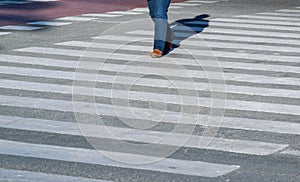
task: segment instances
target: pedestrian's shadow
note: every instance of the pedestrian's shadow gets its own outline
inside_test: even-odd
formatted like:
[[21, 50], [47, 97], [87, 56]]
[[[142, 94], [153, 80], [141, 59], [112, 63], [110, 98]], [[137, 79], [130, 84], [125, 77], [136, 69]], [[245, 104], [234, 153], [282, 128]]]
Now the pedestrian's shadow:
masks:
[[172, 30], [174, 34], [173, 33], [172, 47], [171, 51], [172, 51], [177, 48], [180, 47], [181, 42], [186, 39], [192, 36], [201, 32], [207, 27], [209, 26], [209, 20], [204, 20], [210, 16], [207, 14], [203, 14], [201, 15], [195, 16], [194, 18], [186, 19], [181, 19], [171, 23], [170, 25]]

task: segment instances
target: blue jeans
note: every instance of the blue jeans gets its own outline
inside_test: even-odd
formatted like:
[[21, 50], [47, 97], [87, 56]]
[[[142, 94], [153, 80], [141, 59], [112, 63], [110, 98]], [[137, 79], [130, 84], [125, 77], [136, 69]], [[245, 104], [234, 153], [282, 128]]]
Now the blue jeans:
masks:
[[153, 49], [157, 49], [163, 51], [165, 47], [166, 41], [171, 41], [171, 31], [170, 26], [168, 23], [168, 16], [167, 14], [168, 10], [171, 0], [147, 0], [149, 10], [149, 14], [152, 19], [154, 23], [155, 28], [154, 39], [154, 45]]

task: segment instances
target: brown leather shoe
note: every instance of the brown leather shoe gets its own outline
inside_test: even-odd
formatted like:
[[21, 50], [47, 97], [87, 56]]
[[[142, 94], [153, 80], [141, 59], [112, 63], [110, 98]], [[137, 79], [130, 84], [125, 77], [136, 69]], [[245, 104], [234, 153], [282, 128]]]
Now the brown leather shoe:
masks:
[[170, 27], [167, 35], [167, 40], [166, 40], [164, 49], [163, 54], [165, 55], [169, 53], [172, 48], [173, 44], [172, 43], [175, 36], [172, 30], [171, 29]]
[[151, 57], [154, 58], [158, 58], [162, 57], [162, 53], [163, 55], [162, 51], [158, 50], [159, 49], [154, 49], [152, 53], [151, 52]]
[[168, 54], [172, 47], [172, 43], [170, 42], [166, 42], [165, 45], [164, 49], [163, 54]]

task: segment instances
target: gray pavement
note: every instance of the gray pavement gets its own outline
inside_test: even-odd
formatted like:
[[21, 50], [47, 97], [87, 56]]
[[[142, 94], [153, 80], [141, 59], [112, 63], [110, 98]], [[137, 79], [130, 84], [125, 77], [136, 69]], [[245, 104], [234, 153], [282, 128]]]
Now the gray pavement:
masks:
[[[40, 22], [25, 26], [42, 28], [35, 30], [12, 30], [17, 27], [0, 31], [0, 147], [0, 181], [165, 181], [279, 181], [300, 181], [300, 81], [300, 61], [299, 57], [300, 43], [300, 4], [297, 0], [284, 2], [277, 0], [252, 1], [232, 0], [222, 1], [193, 0], [172, 5], [169, 12], [170, 22], [184, 22], [185, 26], [178, 23], [173, 26], [176, 38], [173, 43], [180, 42], [180, 46], [161, 59], [150, 59], [149, 54], [152, 44], [152, 24], [145, 9], [141, 8], [130, 11], [85, 15], [50, 21], [59, 23]], [[203, 19], [192, 19], [201, 14]]]

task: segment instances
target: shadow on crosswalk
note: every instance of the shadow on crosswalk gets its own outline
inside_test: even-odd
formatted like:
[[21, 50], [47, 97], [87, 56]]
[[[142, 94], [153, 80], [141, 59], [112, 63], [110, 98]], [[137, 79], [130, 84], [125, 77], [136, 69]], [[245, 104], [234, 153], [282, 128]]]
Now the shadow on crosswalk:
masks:
[[209, 26], [209, 20], [204, 19], [209, 17], [209, 15], [207, 14], [200, 14], [202, 15], [198, 15], [193, 18], [187, 18], [178, 20], [170, 24], [175, 36], [173, 39], [172, 44], [172, 51], [177, 48], [180, 47], [181, 42], [186, 39], [196, 34], [203, 32], [203, 30]]

